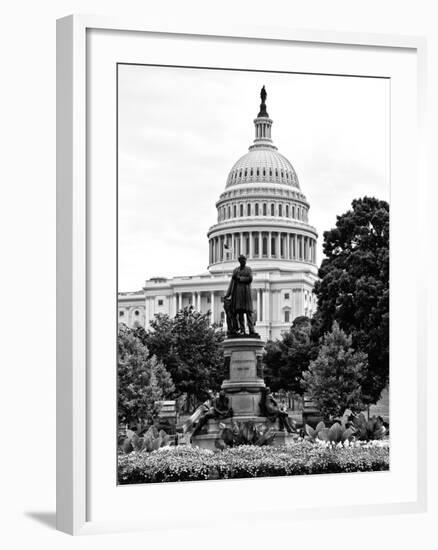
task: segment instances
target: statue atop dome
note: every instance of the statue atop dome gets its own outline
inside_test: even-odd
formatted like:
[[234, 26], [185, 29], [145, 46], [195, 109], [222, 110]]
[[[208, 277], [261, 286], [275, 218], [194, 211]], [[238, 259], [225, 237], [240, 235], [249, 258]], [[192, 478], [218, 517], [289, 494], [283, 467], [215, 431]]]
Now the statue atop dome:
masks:
[[269, 116], [266, 109], [266, 102], [267, 94], [264, 84], [260, 92], [261, 103], [260, 106], [260, 113], [259, 111], [258, 117], [264, 117], [269, 118]]

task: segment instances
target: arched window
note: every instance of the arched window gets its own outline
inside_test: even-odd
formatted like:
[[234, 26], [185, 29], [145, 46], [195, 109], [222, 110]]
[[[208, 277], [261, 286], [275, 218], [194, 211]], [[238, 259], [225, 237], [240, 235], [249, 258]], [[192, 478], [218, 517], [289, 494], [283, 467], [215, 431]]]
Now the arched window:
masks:
[[263, 176], [267, 175], [266, 174], [266, 171], [264, 167], [263, 169]]
[[289, 174], [290, 173], [286, 172], [286, 179], [289, 180]]
[[278, 177], [278, 169], [276, 169], [275, 172], [275, 176]]
[[231, 210], [230, 206], [228, 206], [227, 211], [227, 217], [230, 218], [231, 216]]
[[119, 316], [122, 317], [124, 316], [124, 311], [119, 311]]
[[251, 214], [251, 205], [249, 202], [247, 205], [247, 216], [250, 216]]
[[237, 205], [234, 205], [233, 208], [233, 217], [237, 217]]
[[271, 207], [271, 216], [274, 216], [275, 214], [275, 206], [272, 202]]
[[252, 177], [253, 175], [253, 170], [251, 167], [250, 174]]
[[284, 176], [283, 170], [281, 170], [281, 178], [285, 177]]
[[258, 216], [259, 214], [259, 205], [257, 202], [255, 205], [255, 215]]
[[137, 309], [135, 312], [135, 316], [139, 316], [140, 313]]
[[282, 204], [279, 204], [278, 207], [278, 215], [281, 216], [282, 216]]
[[256, 175], [259, 176], [259, 170], [257, 167]]
[[272, 236], [271, 237], [271, 256], [276, 256], [276, 237]]
[[263, 205], [263, 216], [266, 216], [267, 214], [267, 205], [265, 202]]
[[244, 205], [242, 204], [240, 204], [240, 216], [243, 217], [244, 213]]
[[272, 176], [272, 168], [270, 168], [269, 171], [269, 176]]
[[286, 217], [289, 217], [289, 205], [286, 205], [286, 214], [285, 212]]
[[263, 256], [267, 256], [267, 246], [268, 238], [267, 236], [263, 236], [262, 239], [262, 254]]
[[293, 204], [292, 209], [292, 218], [295, 218], [295, 207]]
[[239, 177], [242, 177], [242, 170], [240, 170], [239, 175]]
[[289, 323], [290, 321], [290, 311], [288, 310], [284, 310], [284, 321], [285, 323]]
[[244, 174], [245, 177], [247, 177], [247, 169], [245, 169]]

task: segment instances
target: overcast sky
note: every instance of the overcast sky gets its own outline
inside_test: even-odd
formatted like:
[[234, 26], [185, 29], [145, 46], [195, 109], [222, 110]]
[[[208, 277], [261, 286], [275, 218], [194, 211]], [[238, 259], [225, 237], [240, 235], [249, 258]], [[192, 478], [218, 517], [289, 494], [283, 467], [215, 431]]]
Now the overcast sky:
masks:
[[235, 71], [121, 65], [119, 69], [119, 291], [139, 290], [150, 276], [197, 275], [207, 270], [208, 258], [207, 230], [217, 219], [215, 204], [224, 188], [229, 171], [237, 159], [246, 153], [254, 138], [253, 120], [258, 113], [260, 87], [266, 85], [268, 113], [273, 120], [272, 138], [279, 151], [289, 159], [296, 170], [302, 191], [310, 203], [309, 221], [319, 232], [318, 264], [322, 258], [322, 232], [335, 226], [336, 216], [350, 208], [352, 199], [368, 195], [389, 201], [389, 127], [388, 80], [368, 78], [245, 72]]

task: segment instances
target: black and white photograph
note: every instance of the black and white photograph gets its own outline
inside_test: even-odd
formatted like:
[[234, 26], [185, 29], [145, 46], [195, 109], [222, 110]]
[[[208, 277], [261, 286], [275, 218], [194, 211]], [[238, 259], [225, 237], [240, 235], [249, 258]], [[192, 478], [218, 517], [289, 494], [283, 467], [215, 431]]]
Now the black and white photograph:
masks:
[[388, 78], [131, 64], [117, 65], [117, 325], [117, 404], [118, 484], [134, 484], [378, 471], [390, 470], [389, 271], [389, 218], [390, 214], [389, 153], [390, 82]]

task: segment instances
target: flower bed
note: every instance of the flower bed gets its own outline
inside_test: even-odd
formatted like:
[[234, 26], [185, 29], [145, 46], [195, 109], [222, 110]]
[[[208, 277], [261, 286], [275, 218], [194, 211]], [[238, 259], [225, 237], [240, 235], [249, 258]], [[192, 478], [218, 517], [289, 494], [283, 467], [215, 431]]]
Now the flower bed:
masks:
[[302, 440], [286, 447], [267, 447], [245, 446], [230, 448], [223, 451], [209, 451], [186, 446], [164, 448], [150, 453], [140, 452], [119, 455], [118, 476], [120, 484], [190, 481], [210, 479], [223, 479], [263, 477], [366, 471], [389, 470], [389, 447], [384, 445], [340, 446], [332, 446], [316, 445]]

